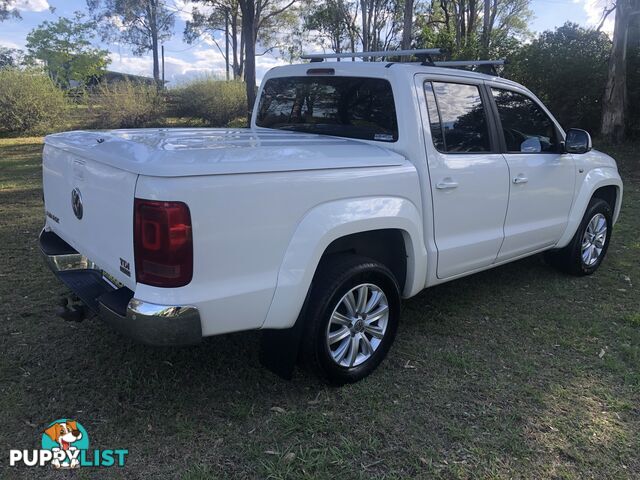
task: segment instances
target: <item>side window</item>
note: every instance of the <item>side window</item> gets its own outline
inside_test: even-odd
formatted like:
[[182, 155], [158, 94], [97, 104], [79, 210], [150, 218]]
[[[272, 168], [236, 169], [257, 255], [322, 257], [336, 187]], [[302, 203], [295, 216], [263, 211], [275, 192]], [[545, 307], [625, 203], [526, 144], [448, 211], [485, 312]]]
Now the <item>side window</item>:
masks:
[[444, 152], [446, 151], [442, 126], [433, 89], [431, 82], [426, 82], [424, 86], [427, 103], [431, 134], [434, 145], [438, 151]]
[[452, 83], [432, 82], [426, 82], [424, 86], [428, 109], [430, 126], [434, 145], [439, 151], [449, 153], [462, 153], [487, 152], [491, 150], [489, 131], [486, 116], [478, 86]]
[[492, 93], [496, 103], [508, 152], [512, 153], [519, 152], [558, 152], [559, 141], [558, 143], [556, 128], [553, 122], [540, 106], [527, 96], [512, 91], [492, 88]]

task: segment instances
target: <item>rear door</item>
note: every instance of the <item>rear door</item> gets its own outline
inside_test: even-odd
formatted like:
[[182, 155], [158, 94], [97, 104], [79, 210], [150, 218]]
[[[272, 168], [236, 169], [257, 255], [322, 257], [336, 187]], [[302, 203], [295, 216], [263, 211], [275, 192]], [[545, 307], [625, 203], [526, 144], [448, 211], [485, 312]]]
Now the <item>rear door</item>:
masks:
[[494, 262], [503, 240], [503, 227], [507, 209], [509, 190], [509, 173], [505, 158], [499, 151], [498, 138], [490, 108], [490, 101], [481, 81], [451, 79], [447, 81], [418, 75], [416, 83], [418, 97], [423, 104], [421, 108], [432, 199], [435, 240], [438, 253], [437, 278], [445, 278], [469, 272], [489, 265]]
[[536, 100], [525, 92], [491, 85], [490, 90], [503, 143], [504, 155], [510, 171], [510, 191], [509, 204], [504, 228], [505, 238], [498, 257], [498, 261], [507, 260], [555, 245], [565, 230], [567, 224], [575, 187], [575, 164], [571, 155], [561, 153], [562, 133], [554, 120]]

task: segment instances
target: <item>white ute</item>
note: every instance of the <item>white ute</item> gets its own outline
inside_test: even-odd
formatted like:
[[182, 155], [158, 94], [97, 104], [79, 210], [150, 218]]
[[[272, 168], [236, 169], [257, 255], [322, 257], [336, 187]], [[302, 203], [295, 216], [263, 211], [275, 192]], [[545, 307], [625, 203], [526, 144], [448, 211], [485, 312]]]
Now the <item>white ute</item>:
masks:
[[564, 131], [544, 105], [525, 87], [500, 77], [447, 67], [460, 63], [326, 62], [316, 56], [311, 63], [274, 68], [263, 79], [249, 129], [153, 129], [70, 132], [46, 136], [43, 157], [43, 185], [47, 219], [39, 243], [48, 265], [74, 293], [59, 312], [66, 319], [80, 320], [93, 312], [119, 331], [147, 344], [166, 345], [193, 344], [208, 336], [253, 329], [263, 329], [261, 360], [267, 367], [288, 378], [298, 358], [327, 381], [337, 384], [356, 381], [371, 373], [388, 353], [398, 327], [401, 298], [408, 298], [428, 287], [544, 251], [550, 261], [571, 274], [588, 275], [596, 270], [604, 258], [621, 205], [623, 187], [614, 159], [592, 149], [590, 135], [579, 129]]

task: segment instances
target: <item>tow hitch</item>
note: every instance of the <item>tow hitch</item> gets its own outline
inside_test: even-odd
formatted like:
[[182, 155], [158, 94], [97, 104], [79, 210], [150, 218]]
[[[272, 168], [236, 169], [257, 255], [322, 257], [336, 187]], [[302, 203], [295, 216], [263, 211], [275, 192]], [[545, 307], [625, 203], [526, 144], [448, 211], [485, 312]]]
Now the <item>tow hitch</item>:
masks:
[[95, 315], [77, 296], [68, 296], [60, 299], [59, 306], [56, 312], [58, 316], [67, 321], [80, 322]]

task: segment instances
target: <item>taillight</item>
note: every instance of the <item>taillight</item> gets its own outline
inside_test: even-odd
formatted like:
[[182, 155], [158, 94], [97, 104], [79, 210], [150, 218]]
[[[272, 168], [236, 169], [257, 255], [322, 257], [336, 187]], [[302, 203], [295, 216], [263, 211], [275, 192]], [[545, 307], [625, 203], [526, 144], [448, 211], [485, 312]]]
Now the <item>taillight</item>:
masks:
[[188, 206], [182, 202], [156, 201], [135, 198], [134, 206], [134, 239], [136, 278], [138, 282], [159, 287], [178, 287], [186, 285], [191, 281], [193, 272], [193, 253], [192, 230], [190, 212]]

